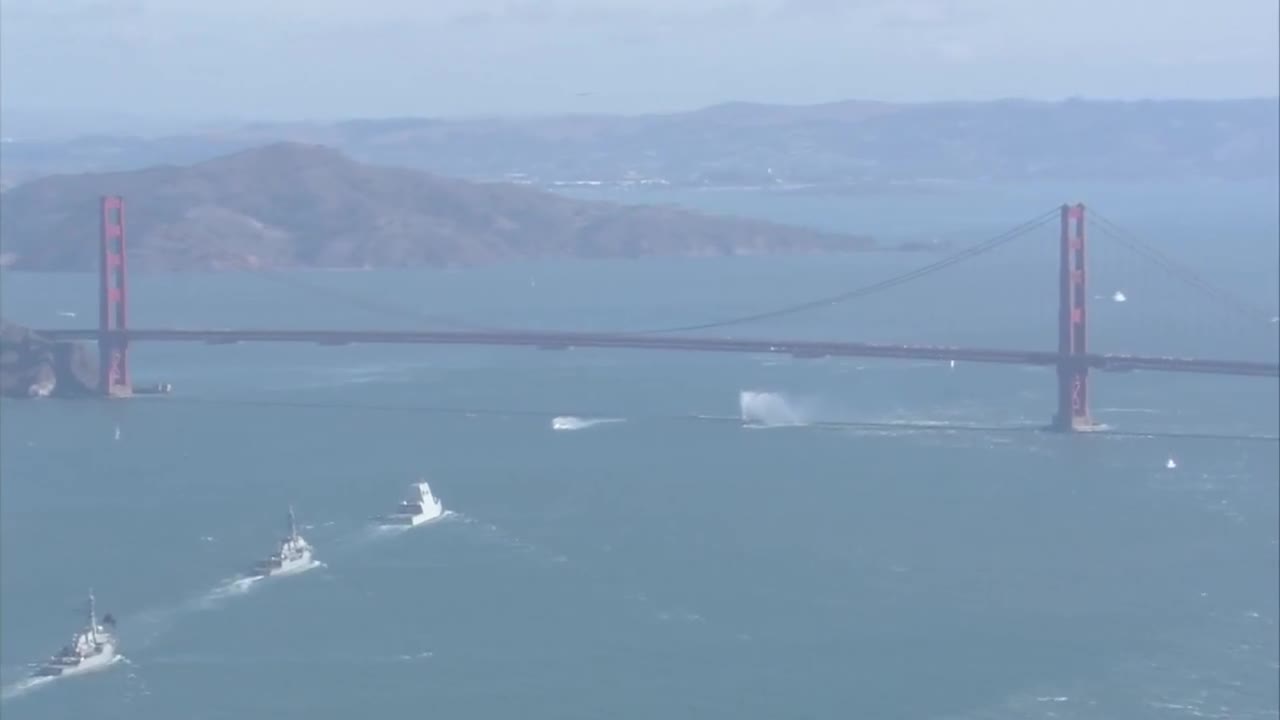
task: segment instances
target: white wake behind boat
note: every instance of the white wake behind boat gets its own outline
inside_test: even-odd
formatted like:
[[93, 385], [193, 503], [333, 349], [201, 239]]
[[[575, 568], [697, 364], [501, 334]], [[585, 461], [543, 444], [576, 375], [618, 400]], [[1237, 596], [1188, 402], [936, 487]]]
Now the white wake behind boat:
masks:
[[444, 510], [441, 501], [435, 497], [426, 481], [419, 481], [412, 486], [412, 494], [409, 499], [401, 501], [395, 513], [377, 518], [382, 525], [411, 527], [442, 517]]
[[58, 677], [81, 673], [103, 668], [111, 664], [117, 657], [117, 642], [114, 633], [109, 628], [114, 628], [115, 624], [114, 618], [109, 614], [105, 615], [101, 624], [97, 620], [93, 593], [90, 590], [88, 598], [88, 616], [87, 625], [73, 636], [72, 641], [34, 671], [33, 677]]

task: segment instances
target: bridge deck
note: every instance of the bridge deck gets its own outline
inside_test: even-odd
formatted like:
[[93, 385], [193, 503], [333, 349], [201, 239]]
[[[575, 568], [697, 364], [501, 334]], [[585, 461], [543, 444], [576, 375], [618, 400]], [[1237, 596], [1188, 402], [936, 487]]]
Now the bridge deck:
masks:
[[[1055, 351], [1042, 351], [844, 342], [717, 338], [555, 331], [388, 331], [364, 330], [233, 330], [131, 329], [124, 331], [111, 331], [108, 335], [124, 335], [129, 342], [199, 342], [215, 344], [232, 344], [244, 342], [285, 342], [330, 345], [361, 344], [411, 344], [520, 346], [544, 349], [597, 348], [779, 354], [808, 358], [838, 357], [909, 358], [948, 361], [1049, 366], [1081, 363], [1091, 368], [1116, 371], [1143, 370], [1253, 376], [1280, 377], [1280, 363], [1110, 354], [1063, 356]], [[54, 340], [97, 340], [101, 331], [94, 329], [53, 329], [36, 331]]]

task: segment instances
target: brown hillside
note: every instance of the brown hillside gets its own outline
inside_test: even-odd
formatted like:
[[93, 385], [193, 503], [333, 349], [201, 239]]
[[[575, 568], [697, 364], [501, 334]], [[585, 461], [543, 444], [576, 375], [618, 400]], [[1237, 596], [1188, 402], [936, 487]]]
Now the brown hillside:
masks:
[[580, 201], [522, 186], [453, 180], [416, 171], [360, 164], [327, 147], [282, 142], [185, 167], [157, 167], [136, 171], [47, 177], [18, 186], [0, 196], [0, 243], [14, 269], [91, 271], [96, 265], [96, 202], [101, 194], [121, 194], [127, 198], [131, 265], [138, 269], [209, 269], [271, 267], [393, 267], [482, 263], [523, 258], [840, 252], [865, 249], [873, 244], [867, 238], [835, 235], [752, 220], [714, 217], [666, 207], [639, 207]]

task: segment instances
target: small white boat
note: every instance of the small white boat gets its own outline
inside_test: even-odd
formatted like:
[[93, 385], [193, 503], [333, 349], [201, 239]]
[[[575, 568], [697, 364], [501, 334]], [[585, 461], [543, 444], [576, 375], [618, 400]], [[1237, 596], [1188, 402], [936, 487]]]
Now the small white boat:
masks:
[[444, 512], [441, 501], [435, 497], [426, 481], [419, 481], [412, 486], [413, 492], [410, 498], [401, 502], [395, 513], [377, 518], [382, 525], [400, 526], [415, 526], [439, 518]]
[[1167, 460], [1165, 465], [1166, 469], [1176, 469], [1177, 465], [1176, 461], [1171, 457], [1167, 459]]

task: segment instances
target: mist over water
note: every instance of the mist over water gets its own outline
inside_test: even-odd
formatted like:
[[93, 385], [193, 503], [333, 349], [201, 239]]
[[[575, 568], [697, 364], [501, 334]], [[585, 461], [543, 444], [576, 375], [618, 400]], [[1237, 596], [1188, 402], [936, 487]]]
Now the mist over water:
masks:
[[802, 426], [808, 424], [813, 412], [808, 411], [805, 404], [778, 393], [754, 391], [742, 391], [739, 395], [739, 403], [740, 413], [743, 423], [749, 426], [768, 427]]
[[[1032, 432], [1054, 411], [1054, 372], [1038, 368], [864, 360], [479, 348], [138, 345], [132, 360], [138, 381], [174, 381], [177, 396], [122, 403], [5, 403], [0, 406], [0, 686], [13, 687], [77, 627], [76, 602], [92, 584], [102, 610], [116, 614], [125, 664], [0, 700], [11, 718], [300, 718], [435, 714], [445, 717], [964, 718], [1273, 718], [1277, 712], [1280, 461], [1275, 443], [1167, 437], [1167, 433], [1277, 434], [1277, 382], [1267, 379], [1094, 373], [1092, 391], [1097, 420], [1143, 436], [1065, 437]], [[353, 294], [449, 311], [482, 324], [571, 329], [652, 327], [759, 311], [883, 278], [923, 261], [906, 253], [833, 257], [541, 264], [467, 271], [335, 273], [324, 279]], [[1045, 348], [1054, 343], [1053, 237], [925, 286], [732, 334]], [[1246, 260], [1276, 251], [1275, 219], [1224, 189], [1100, 189], [1096, 194], [1129, 213], [1123, 220], [1244, 295], [1274, 298], [1274, 278]], [[1099, 293], [1123, 287], [1129, 302], [1094, 301], [1091, 342], [1096, 349], [1265, 359], [1275, 352], [1276, 330], [1221, 320], [1102, 245], [1094, 253]], [[691, 194], [686, 203], [794, 217], [809, 214], [885, 236], [994, 233], [1067, 193], [1063, 188], [1019, 189], [995, 195], [817, 199], [743, 193]], [[137, 326], [406, 327], [408, 321], [297, 296], [246, 274], [135, 277], [131, 289]], [[32, 324], [71, 327], [94, 315], [92, 277], [10, 275], [2, 285], [5, 314]], [[273, 548], [284, 507], [292, 504], [323, 567], [229, 591], [236, 573]], [[426, 526], [386, 533], [370, 527], [422, 476], [452, 514]], [[1204, 246], [1205, 217], [1236, 219], [1214, 249]], [[1185, 228], [1163, 226], [1168, 206], [1183, 208]]]

